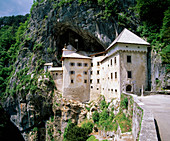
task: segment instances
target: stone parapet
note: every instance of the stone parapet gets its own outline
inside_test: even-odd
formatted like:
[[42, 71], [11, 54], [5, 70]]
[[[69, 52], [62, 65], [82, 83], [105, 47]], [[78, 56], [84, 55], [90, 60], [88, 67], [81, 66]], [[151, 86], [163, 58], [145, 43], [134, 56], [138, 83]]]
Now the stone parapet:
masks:
[[126, 98], [131, 98], [128, 96], [132, 96], [133, 98], [134, 103], [133, 104], [133, 112], [132, 129], [132, 133], [134, 140], [135, 141], [137, 140], [142, 141], [156, 141], [158, 140], [156, 130], [154, 119], [154, 117], [151, 111], [149, 111], [143, 103], [139, 101], [137, 96], [132, 94], [124, 93], [123, 94], [128, 97]]

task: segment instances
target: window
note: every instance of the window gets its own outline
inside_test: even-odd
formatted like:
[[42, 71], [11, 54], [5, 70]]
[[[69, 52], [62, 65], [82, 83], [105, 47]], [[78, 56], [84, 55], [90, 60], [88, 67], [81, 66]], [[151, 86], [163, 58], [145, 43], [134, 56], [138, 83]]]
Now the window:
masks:
[[115, 72], [115, 79], [117, 79], [117, 72]]
[[96, 89], [99, 90], [99, 88]]
[[101, 65], [100, 64], [100, 62], [97, 62], [97, 66]]
[[131, 56], [129, 54], [127, 57], [127, 63], [131, 63]]
[[107, 90], [110, 91], [110, 89]]
[[91, 63], [91, 67], [93, 67], [93, 63]]
[[87, 83], [87, 80], [85, 78], [84, 83]]
[[128, 48], [128, 46], [125, 47]]
[[91, 89], [93, 89], [93, 86], [91, 86]]
[[82, 72], [86, 75], [87, 75], [87, 71]]
[[77, 66], [82, 66], [82, 63], [77, 63]]
[[73, 74], [75, 74], [75, 71], [70, 71], [69, 73], [72, 75]]
[[90, 83], [92, 84], [92, 79], [90, 79]]
[[91, 71], [91, 76], [93, 73], [93, 71]]
[[97, 79], [97, 83], [99, 84], [100, 83], [100, 79]]
[[99, 70], [97, 70], [97, 75], [99, 75]]
[[71, 62], [70, 65], [71, 66], [75, 66], [75, 63]]
[[111, 73], [111, 79], [113, 79], [113, 73]]
[[110, 90], [113, 92], [113, 89]]
[[140, 48], [139, 45], [138, 48]]
[[84, 67], [87, 67], [88, 65], [88, 63], [84, 63]]
[[116, 65], [116, 57], [114, 57], [114, 61]]
[[131, 71], [127, 71], [128, 78], [132, 78], [132, 74]]
[[74, 83], [73, 79], [71, 79], [71, 83]]
[[112, 67], [112, 58], [110, 64]]
[[103, 89], [104, 91], [104, 88]]
[[58, 74], [59, 73], [56, 73], [56, 77]]
[[115, 92], [117, 92], [117, 89], [115, 89]]

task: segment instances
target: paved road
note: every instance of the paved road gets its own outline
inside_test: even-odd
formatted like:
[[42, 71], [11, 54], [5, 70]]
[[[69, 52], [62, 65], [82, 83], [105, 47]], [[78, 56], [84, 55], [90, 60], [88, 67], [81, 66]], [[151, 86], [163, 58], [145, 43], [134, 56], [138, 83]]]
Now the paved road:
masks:
[[139, 100], [141, 101], [146, 105], [148, 109], [152, 111], [157, 122], [159, 130], [161, 141], [170, 141], [170, 95], [150, 95], [152, 96], [148, 96], [140, 97]]

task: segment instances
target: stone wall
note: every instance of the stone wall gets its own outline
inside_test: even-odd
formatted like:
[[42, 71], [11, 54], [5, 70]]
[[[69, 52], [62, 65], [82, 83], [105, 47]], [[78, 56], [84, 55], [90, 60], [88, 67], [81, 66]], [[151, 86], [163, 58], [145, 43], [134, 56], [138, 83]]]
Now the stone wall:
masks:
[[130, 112], [132, 109], [129, 108], [129, 104], [130, 98], [134, 97], [133, 98], [133, 111], [132, 128], [132, 133], [134, 140], [135, 141], [137, 140], [142, 141], [157, 141], [157, 135], [154, 120], [153, 114], [149, 111], [143, 103], [139, 101], [136, 95], [128, 94], [129, 93], [124, 93], [124, 97], [125, 95], [128, 99], [128, 111]]

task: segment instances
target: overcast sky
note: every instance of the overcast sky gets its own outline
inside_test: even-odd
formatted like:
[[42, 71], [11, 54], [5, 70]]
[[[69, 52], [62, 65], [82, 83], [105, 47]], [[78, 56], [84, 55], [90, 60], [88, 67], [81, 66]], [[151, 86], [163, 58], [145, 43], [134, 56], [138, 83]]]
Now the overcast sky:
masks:
[[33, 0], [0, 0], [0, 17], [6, 16], [19, 15], [24, 15], [28, 13], [29, 13], [31, 7], [33, 2]]

